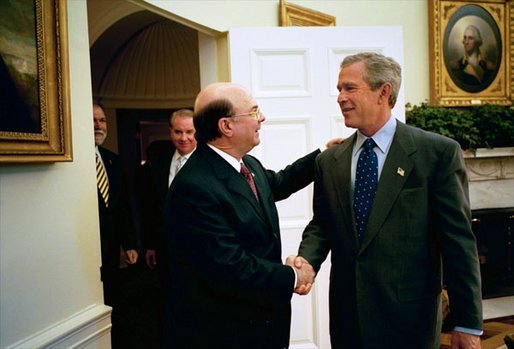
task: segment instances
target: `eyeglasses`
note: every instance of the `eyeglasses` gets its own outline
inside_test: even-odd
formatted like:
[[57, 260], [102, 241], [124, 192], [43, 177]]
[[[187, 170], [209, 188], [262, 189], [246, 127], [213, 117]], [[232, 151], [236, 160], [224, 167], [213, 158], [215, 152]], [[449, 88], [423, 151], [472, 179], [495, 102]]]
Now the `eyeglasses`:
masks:
[[234, 117], [249, 116], [255, 119], [256, 120], [260, 120], [261, 118], [261, 112], [259, 108], [258, 108], [253, 111], [247, 113], [243, 113], [230, 116], [232, 118]]

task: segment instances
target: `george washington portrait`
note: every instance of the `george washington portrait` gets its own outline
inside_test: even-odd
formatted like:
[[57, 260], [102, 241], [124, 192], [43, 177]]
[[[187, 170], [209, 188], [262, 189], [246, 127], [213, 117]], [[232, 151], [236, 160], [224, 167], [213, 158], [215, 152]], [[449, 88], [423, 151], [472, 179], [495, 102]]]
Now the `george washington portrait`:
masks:
[[466, 5], [459, 8], [450, 19], [444, 33], [443, 50], [445, 66], [453, 82], [464, 91], [471, 93], [478, 93], [490, 86], [497, 76], [502, 54], [500, 31], [492, 16], [483, 7], [476, 5]]

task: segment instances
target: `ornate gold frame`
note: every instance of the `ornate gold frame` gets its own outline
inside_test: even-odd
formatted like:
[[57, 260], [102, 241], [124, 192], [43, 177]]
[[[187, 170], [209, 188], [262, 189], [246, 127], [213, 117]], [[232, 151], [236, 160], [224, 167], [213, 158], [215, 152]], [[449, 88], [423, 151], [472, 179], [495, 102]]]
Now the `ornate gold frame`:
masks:
[[279, 7], [279, 26], [336, 26], [336, 18], [332, 16], [294, 4], [288, 3], [284, 0], [280, 0]]
[[[444, 0], [430, 0], [429, 4], [430, 82], [430, 103], [434, 105], [449, 106], [467, 106], [487, 104], [511, 105], [514, 85], [513, 81], [514, 55], [512, 51], [514, 47], [514, 40], [512, 36], [514, 32], [514, 22], [511, 17], [514, 10], [514, 2], [507, 0], [484, 0], [480, 1]], [[470, 81], [459, 79], [465, 65], [456, 63], [456, 59], [450, 60], [451, 55], [456, 56], [457, 48], [456, 39], [457, 35], [452, 32], [470, 23], [477, 26], [486, 23], [485, 28], [491, 32], [488, 52], [494, 47], [492, 51], [496, 57], [495, 64], [489, 65], [495, 67], [489, 75], [488, 79], [478, 83], [466, 84]], [[457, 45], [462, 45], [461, 35]], [[452, 34], [454, 39], [450, 40]]]
[[[41, 128], [41, 132], [32, 133], [21, 130], [0, 131], [0, 163], [56, 162], [73, 160], [72, 154], [69, 77], [67, 22], [66, 0], [35, 0], [35, 16], [37, 60], [37, 79], [39, 94], [39, 113]], [[16, 115], [9, 115], [5, 117], [16, 117]]]

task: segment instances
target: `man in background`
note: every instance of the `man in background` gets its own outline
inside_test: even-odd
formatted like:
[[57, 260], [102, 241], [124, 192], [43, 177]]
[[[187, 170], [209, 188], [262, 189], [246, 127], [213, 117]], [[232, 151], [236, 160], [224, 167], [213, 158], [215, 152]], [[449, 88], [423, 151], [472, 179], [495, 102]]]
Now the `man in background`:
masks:
[[401, 68], [395, 60], [376, 53], [360, 53], [345, 57], [341, 65], [338, 82], [338, 101], [347, 127], [356, 128], [356, 132], [343, 143], [330, 148], [316, 159], [314, 193], [314, 217], [305, 229], [295, 264], [300, 266], [309, 262], [317, 272], [331, 251], [330, 300], [330, 328], [332, 349], [367, 349], [404, 348], [438, 349], [441, 329], [441, 289], [444, 281], [450, 298], [450, 313], [446, 321], [452, 324], [452, 349], [479, 349], [482, 324], [481, 291], [479, 267], [475, 237], [471, 229], [467, 176], [461, 150], [457, 142], [445, 137], [408, 126], [396, 120], [392, 113], [401, 83]]
[[103, 283], [104, 299], [105, 304], [113, 307], [113, 326], [112, 335], [113, 347], [117, 347], [118, 340], [117, 333], [117, 297], [119, 293], [120, 281], [120, 247], [124, 250], [127, 264], [133, 264], [137, 262], [138, 254], [136, 248], [136, 236], [130, 212], [127, 184], [118, 155], [102, 147], [107, 135], [107, 120], [102, 106], [98, 104], [93, 104], [93, 112], [96, 160], [97, 182], [102, 264], [101, 269], [101, 278]]
[[147, 188], [143, 206], [143, 227], [142, 235], [143, 245], [146, 250], [145, 255], [146, 264], [150, 268], [166, 268], [166, 248], [164, 248], [164, 230], [162, 214], [165, 199], [169, 186], [178, 172], [196, 148], [195, 130], [193, 122], [193, 112], [188, 109], [181, 109], [171, 114], [169, 118], [169, 129], [171, 142], [156, 143], [156, 149], [150, 149], [149, 157], [145, 165], [145, 184]]
[[171, 142], [155, 141], [149, 147], [147, 162], [143, 166], [143, 179], [141, 184], [142, 216], [142, 243], [145, 250], [145, 260], [148, 267], [157, 270], [160, 288], [158, 292], [157, 310], [159, 331], [161, 339], [163, 330], [167, 295], [168, 297], [170, 279], [166, 243], [164, 233], [163, 208], [168, 188], [176, 175], [196, 148], [195, 130], [193, 122], [193, 112], [188, 109], [181, 109], [172, 113], [169, 118], [169, 129]]

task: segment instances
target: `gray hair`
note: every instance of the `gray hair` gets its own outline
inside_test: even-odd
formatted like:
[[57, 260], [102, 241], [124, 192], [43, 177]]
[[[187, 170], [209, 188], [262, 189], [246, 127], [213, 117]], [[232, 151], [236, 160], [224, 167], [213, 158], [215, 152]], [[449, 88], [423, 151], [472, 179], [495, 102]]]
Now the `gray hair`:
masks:
[[169, 126], [172, 127], [174, 121], [179, 117], [186, 117], [193, 118], [194, 115], [192, 110], [188, 109], [181, 109], [172, 113], [169, 118]]
[[476, 26], [472, 25], [468, 25], [465, 30], [464, 33], [466, 33], [466, 31], [471, 30], [474, 32], [474, 38], [476, 42], [477, 47], [479, 47], [481, 46], [483, 42], [480, 31], [479, 30]]
[[390, 83], [392, 87], [389, 99], [389, 105], [392, 109], [396, 103], [401, 83], [401, 67], [395, 60], [378, 53], [370, 52], [364, 52], [346, 56], [343, 60], [340, 66], [341, 69], [354, 63], [363, 62], [365, 66], [364, 79], [373, 92], [378, 89], [385, 83]]

